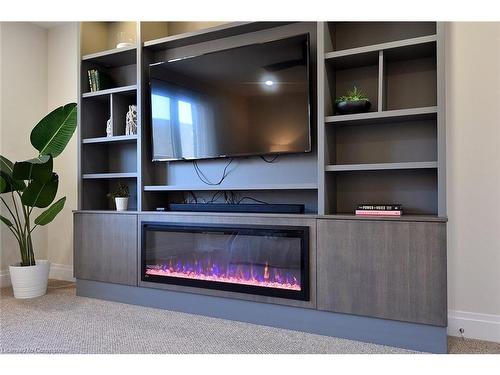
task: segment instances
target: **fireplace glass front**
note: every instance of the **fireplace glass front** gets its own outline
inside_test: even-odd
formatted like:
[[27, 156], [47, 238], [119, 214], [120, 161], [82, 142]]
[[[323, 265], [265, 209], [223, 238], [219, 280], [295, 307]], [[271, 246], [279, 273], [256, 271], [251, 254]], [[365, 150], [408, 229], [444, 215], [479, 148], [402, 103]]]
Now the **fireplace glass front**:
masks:
[[142, 222], [142, 280], [145, 281], [214, 289], [302, 300], [309, 300], [308, 227], [216, 225], [206, 226], [195, 224], [181, 224]]

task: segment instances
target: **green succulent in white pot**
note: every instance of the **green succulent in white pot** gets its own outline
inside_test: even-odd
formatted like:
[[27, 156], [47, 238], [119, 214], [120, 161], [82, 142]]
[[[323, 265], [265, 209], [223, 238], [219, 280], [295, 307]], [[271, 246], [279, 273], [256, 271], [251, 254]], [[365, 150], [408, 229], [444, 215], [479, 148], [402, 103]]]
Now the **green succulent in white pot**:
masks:
[[6, 216], [0, 215], [1, 220], [15, 238], [18, 243], [21, 259], [21, 263], [9, 266], [9, 270], [15, 298], [31, 298], [46, 294], [50, 263], [46, 260], [36, 260], [32, 238], [32, 233], [40, 226], [44, 226], [52, 222], [63, 208], [66, 200], [66, 196], [55, 201], [60, 177], [53, 171], [53, 159], [62, 153], [72, 136], [76, 128], [77, 107], [75, 103], [70, 103], [56, 109], [43, 118], [33, 129], [30, 136], [31, 145], [38, 151], [37, 157], [27, 160], [14, 163], [0, 154], [0, 201], [4, 208], [3, 212]]

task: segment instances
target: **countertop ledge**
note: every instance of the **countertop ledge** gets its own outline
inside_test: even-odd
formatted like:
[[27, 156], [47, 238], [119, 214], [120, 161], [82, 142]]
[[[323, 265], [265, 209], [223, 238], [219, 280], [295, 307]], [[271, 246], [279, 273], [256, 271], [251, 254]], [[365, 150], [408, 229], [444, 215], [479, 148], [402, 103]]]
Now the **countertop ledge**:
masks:
[[361, 216], [357, 216], [353, 214], [339, 214], [329, 215], [307, 214], [286, 214], [252, 213], [230, 213], [208, 212], [188, 212], [166, 211], [126, 211], [104, 210], [73, 210], [73, 213], [78, 214], [104, 214], [135, 215], [160, 215], [193, 216], [220, 216], [243, 217], [278, 217], [301, 218], [312, 219], [335, 220], [357, 220], [380, 221], [420, 222], [447, 222], [449, 218], [430, 215], [403, 215], [399, 217], [381, 217], [375, 216], [371, 217]]

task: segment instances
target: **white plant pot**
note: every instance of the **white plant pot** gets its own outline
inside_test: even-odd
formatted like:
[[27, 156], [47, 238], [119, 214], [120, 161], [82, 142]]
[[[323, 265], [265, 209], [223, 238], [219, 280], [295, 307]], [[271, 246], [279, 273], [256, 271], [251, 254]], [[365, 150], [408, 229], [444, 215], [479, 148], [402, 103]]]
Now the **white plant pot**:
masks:
[[116, 197], [115, 200], [116, 207], [117, 211], [126, 211], [128, 207], [128, 202], [129, 198], [127, 197]]
[[49, 275], [50, 265], [49, 260], [36, 260], [36, 266], [27, 266], [13, 265], [9, 266], [9, 271], [14, 294], [14, 298], [22, 299], [38, 297], [46, 294]]

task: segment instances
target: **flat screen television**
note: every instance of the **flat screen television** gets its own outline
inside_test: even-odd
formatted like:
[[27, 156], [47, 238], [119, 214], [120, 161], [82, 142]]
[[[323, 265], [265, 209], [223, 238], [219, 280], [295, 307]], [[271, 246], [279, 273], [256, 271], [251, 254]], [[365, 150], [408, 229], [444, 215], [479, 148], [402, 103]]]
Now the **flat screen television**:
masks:
[[277, 40], [247, 45], [163, 62], [150, 65], [150, 91], [153, 161], [187, 160], [226, 157], [311, 152], [311, 130], [309, 51], [309, 34], [302, 34]]

